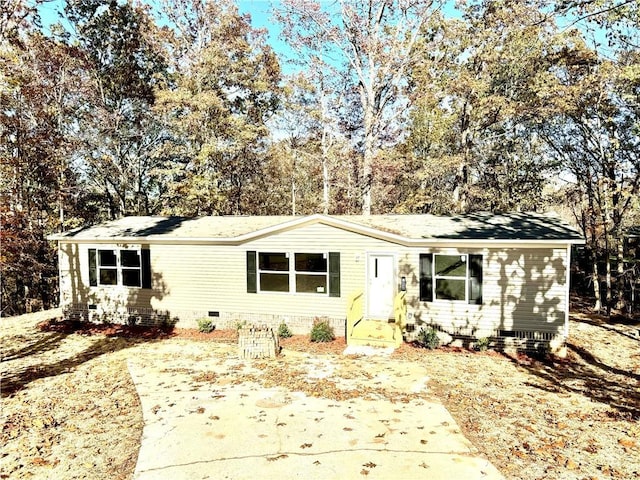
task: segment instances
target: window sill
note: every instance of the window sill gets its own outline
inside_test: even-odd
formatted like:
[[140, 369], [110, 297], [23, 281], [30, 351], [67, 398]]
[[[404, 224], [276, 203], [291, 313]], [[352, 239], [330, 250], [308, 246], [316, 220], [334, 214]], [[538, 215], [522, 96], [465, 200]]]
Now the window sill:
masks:
[[327, 297], [329, 296], [328, 292], [318, 293], [308, 292], [310, 293], [300, 292], [290, 292], [268, 291], [264, 291], [260, 290], [256, 293], [263, 295], [268, 294], [281, 296], [285, 295], [294, 296], [317, 297]]
[[95, 286], [91, 286], [88, 288], [112, 288], [131, 289], [143, 289], [143, 287], [139, 286], [127, 286], [121, 285], [103, 284], [99, 284]]
[[474, 302], [470, 302], [466, 300], [452, 300], [439, 299], [431, 301], [425, 300], [420, 300], [420, 303], [426, 305], [432, 304], [439, 305], [449, 305], [454, 304], [465, 305], [470, 306], [481, 307], [485, 304], [478, 304]]

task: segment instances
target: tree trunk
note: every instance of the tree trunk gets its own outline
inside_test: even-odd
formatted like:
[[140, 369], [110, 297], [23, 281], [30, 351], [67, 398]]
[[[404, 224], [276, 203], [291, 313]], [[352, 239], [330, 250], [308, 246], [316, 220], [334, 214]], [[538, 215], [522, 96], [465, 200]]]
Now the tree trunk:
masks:
[[615, 174], [615, 170], [612, 166], [609, 171], [609, 178], [614, 188], [612, 202], [612, 215], [613, 221], [612, 232], [612, 239], [616, 245], [616, 258], [617, 262], [615, 288], [616, 292], [616, 303], [615, 308], [620, 311], [624, 312], [625, 308], [625, 275], [624, 252], [624, 236], [622, 230], [623, 205], [621, 205], [622, 193], [622, 187], [621, 183], [616, 181]]
[[294, 217], [296, 214], [296, 184], [294, 176], [292, 176], [291, 181], [291, 213]]
[[611, 308], [613, 295], [612, 294], [612, 286], [611, 263], [611, 256], [608, 250], [608, 242], [605, 242], [606, 250], [606, 273], [605, 277], [606, 289], [606, 306], [607, 316], [611, 316]]
[[62, 185], [64, 185], [62, 178], [58, 191], [58, 204], [59, 220], [58, 218], [59, 226], [58, 231], [60, 233], [65, 231], [65, 226], [64, 203], [64, 198], [62, 190]]
[[323, 212], [326, 216], [329, 212], [329, 189], [328, 158], [329, 149], [328, 140], [328, 135], [327, 128], [325, 127], [322, 134], [322, 155], [321, 162], [322, 170], [323, 192]]
[[362, 211], [363, 215], [371, 215], [372, 199], [373, 167], [373, 161], [375, 156], [374, 147], [375, 138], [371, 132], [367, 132], [365, 138], [361, 187]]
[[328, 157], [330, 146], [331, 133], [329, 131], [329, 122], [327, 100], [323, 81], [321, 81], [321, 117], [323, 120], [323, 125], [321, 141], [322, 159], [321, 158], [323, 189], [323, 212], [326, 216], [329, 213], [330, 191], [328, 167]]
[[329, 184], [327, 158], [323, 155], [322, 163], [323, 185], [323, 212], [325, 215], [329, 214]]
[[610, 234], [607, 223], [606, 206], [603, 215], [603, 230], [604, 238], [605, 260], [605, 264], [606, 270], [605, 275], [606, 295], [605, 299], [607, 316], [610, 316], [611, 312], [612, 296], [612, 287], [611, 264], [611, 260], [609, 236]]
[[602, 306], [601, 297], [599, 276], [598, 269], [598, 261], [596, 252], [593, 249], [591, 255], [592, 271], [591, 276], [592, 276], [594, 296], [595, 298], [594, 310], [597, 314], [602, 310]]
[[633, 270], [630, 281], [630, 300], [628, 308], [628, 313], [632, 319], [634, 313], [636, 301], [636, 279], [635, 270]]
[[466, 154], [465, 155], [465, 160], [460, 164], [456, 178], [456, 184], [454, 190], [453, 195], [457, 210], [460, 212], [466, 212], [468, 207], [467, 189], [468, 179], [468, 172]]
[[625, 288], [625, 276], [624, 253], [624, 241], [621, 235], [619, 233], [616, 238], [617, 244], [617, 292], [617, 296], [616, 309], [622, 312], [626, 311]]
[[114, 200], [108, 188], [109, 187], [105, 185], [105, 195], [107, 199], [107, 203], [109, 211], [109, 216], [111, 220], [115, 220], [117, 217], [118, 219]]
[[453, 195], [457, 210], [464, 213], [468, 207], [468, 169], [471, 159], [471, 154], [473, 143], [472, 133], [470, 123], [470, 119], [472, 107], [471, 102], [466, 102], [464, 106], [460, 121], [461, 135], [461, 145], [463, 158], [458, 170]]

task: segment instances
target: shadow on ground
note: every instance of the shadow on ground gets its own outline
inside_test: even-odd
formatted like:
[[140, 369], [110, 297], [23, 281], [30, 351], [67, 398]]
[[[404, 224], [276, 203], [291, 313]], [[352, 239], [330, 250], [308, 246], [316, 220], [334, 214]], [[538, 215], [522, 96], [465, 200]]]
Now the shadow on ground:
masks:
[[567, 343], [568, 355], [566, 359], [552, 359], [522, 363], [512, 358], [519, 366], [544, 381], [543, 383], [531, 382], [530, 386], [556, 393], [572, 393], [579, 394], [593, 401], [605, 404], [628, 419], [636, 421], [640, 420], [640, 390], [638, 386], [640, 375], [634, 371], [621, 369], [607, 364], [598, 358], [597, 353], [590, 350], [584, 346], [570, 340]]
[[[173, 333], [168, 329], [133, 327], [122, 325], [95, 325], [62, 320], [64, 321], [49, 321], [39, 324], [33, 335], [12, 337], [3, 339], [5, 354], [2, 358], [3, 368], [2, 388], [0, 394], [2, 398], [9, 397], [36, 380], [65, 373], [86, 362], [103, 355], [132, 347], [140, 343], [155, 341], [170, 337]], [[19, 361], [28, 357], [35, 357], [34, 361], [46, 359], [49, 352], [53, 357], [55, 351], [62, 348], [65, 341], [72, 335], [95, 337], [94, 341], [82, 351], [69, 353], [72, 355], [50, 363], [28, 364]], [[21, 343], [18, 347], [10, 345], [13, 343]]]

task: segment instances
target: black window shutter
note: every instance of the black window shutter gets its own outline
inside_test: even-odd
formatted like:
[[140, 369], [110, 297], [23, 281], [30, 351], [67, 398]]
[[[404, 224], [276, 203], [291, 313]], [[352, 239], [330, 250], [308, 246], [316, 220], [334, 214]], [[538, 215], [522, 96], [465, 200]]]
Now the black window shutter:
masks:
[[483, 259], [482, 255], [469, 255], [469, 303], [474, 304], [482, 304], [482, 294], [483, 272]]
[[247, 287], [247, 293], [257, 293], [257, 280], [256, 257], [256, 251], [246, 251], [246, 265]]
[[88, 249], [89, 271], [89, 286], [97, 286], [97, 262], [96, 249]]
[[425, 301], [429, 302], [433, 301], [433, 278], [432, 274], [433, 256], [432, 254], [420, 254], [419, 260], [420, 280], [420, 301]]
[[341, 288], [340, 281], [340, 252], [329, 252], [329, 297], [340, 297], [340, 292]]
[[142, 288], [148, 289], [152, 288], [151, 281], [151, 272], [150, 251], [148, 247], [143, 247], [140, 252], [141, 258], [141, 264]]

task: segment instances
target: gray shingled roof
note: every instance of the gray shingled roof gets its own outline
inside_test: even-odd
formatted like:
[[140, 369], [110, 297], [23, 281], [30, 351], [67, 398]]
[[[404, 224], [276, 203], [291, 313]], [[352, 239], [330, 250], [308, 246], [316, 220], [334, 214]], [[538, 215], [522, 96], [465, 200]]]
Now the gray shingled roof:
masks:
[[85, 227], [60, 234], [60, 237], [81, 240], [120, 238], [140, 238], [161, 236], [171, 238], [232, 238], [266, 228], [281, 224], [296, 218], [291, 216], [223, 216], [189, 217], [132, 216], [102, 223], [94, 226]]
[[578, 232], [558, 217], [533, 213], [494, 214], [486, 213], [475, 213], [466, 215], [448, 216], [420, 215], [370, 215], [327, 216], [317, 215], [309, 217], [279, 216], [214, 216], [193, 218], [183, 217], [127, 217], [93, 226], [74, 230], [50, 237], [55, 240], [73, 239], [82, 241], [130, 238], [167, 239], [231, 239], [288, 223], [313, 219], [330, 223], [334, 221], [356, 231], [361, 228], [371, 229], [413, 240], [550, 240], [580, 242], [582, 237]]
[[495, 214], [486, 213], [475, 213], [466, 215], [446, 216], [420, 215], [397, 215], [360, 217], [354, 222], [389, 231], [394, 231], [409, 238], [437, 239], [520, 240], [581, 240], [582, 236], [574, 229], [565, 222], [556, 216], [530, 213]]

